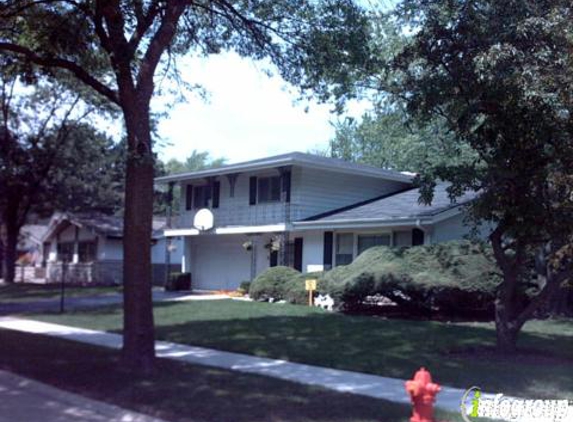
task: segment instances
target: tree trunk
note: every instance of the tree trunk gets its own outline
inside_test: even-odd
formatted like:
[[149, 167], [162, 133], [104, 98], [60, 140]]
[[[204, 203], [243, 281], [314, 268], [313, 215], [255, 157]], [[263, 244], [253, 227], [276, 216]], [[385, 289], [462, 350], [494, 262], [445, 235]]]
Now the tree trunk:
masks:
[[151, 150], [149, 123], [149, 107], [134, 107], [133, 103], [124, 107], [124, 113], [128, 135], [128, 153], [125, 192], [124, 239], [124, 306], [123, 363], [132, 370], [147, 373], [153, 370], [155, 355], [155, 344], [152, 296], [151, 239], [152, 233], [154, 160]]
[[497, 352], [501, 354], [509, 354], [515, 352], [517, 347], [517, 341], [520, 328], [511, 318], [510, 313], [507, 307], [507, 303], [503, 303], [503, 298], [497, 297], [495, 304], [495, 312], [496, 334], [497, 339], [496, 348]]
[[17, 256], [17, 249], [19, 233], [20, 228], [16, 221], [17, 217], [14, 213], [13, 207], [9, 206], [5, 214], [4, 219], [5, 232], [3, 258], [3, 263], [2, 268], [3, 272], [2, 277], [5, 283], [14, 283], [15, 279], [15, 268]]

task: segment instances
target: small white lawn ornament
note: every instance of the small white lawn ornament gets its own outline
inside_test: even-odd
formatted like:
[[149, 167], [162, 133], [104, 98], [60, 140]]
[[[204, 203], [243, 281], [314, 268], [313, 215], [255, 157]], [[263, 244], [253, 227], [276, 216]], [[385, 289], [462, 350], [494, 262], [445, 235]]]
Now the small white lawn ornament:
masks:
[[319, 294], [315, 300], [315, 306], [316, 306], [329, 311], [332, 311], [334, 306], [334, 302], [333, 298], [329, 295], [323, 295]]

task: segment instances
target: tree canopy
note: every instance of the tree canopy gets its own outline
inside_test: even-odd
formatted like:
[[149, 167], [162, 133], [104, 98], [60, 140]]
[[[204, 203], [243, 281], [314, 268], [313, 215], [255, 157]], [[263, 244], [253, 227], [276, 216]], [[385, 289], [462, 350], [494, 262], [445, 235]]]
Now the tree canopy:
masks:
[[[497, 261], [504, 275], [496, 302], [496, 316], [499, 350], [513, 350], [520, 328], [572, 274], [573, 216], [573, 126], [572, 122], [573, 74], [572, 60], [573, 36], [570, 31], [573, 11], [569, 1], [467, 0], [453, 2], [446, 0], [405, 0], [397, 9], [402, 25], [415, 33], [412, 41], [393, 61], [392, 69], [398, 76], [388, 87], [407, 107], [407, 112], [423, 123], [440, 117], [456, 141], [468, 144], [477, 155], [476, 159], [466, 163], [437, 166], [422, 179], [424, 199], [430, 201], [437, 178], [452, 182], [450, 192], [453, 198], [466, 190], [478, 191], [480, 196], [468, 209], [476, 220], [490, 222], [495, 228], [490, 236]], [[536, 260], [538, 273], [533, 280], [527, 264]], [[537, 293], [532, 300], [524, 295], [528, 287]]]
[[197, 171], [206, 169], [219, 167], [225, 164], [227, 160], [224, 157], [212, 158], [209, 152], [193, 150], [189, 156], [183, 161], [173, 158], [167, 161], [163, 164], [164, 172], [167, 174], [173, 174]]
[[389, 107], [379, 108], [364, 114], [360, 120], [347, 118], [334, 124], [335, 128], [335, 136], [330, 140], [329, 145], [331, 156], [349, 161], [356, 161], [384, 168], [417, 173], [422, 173], [437, 166], [462, 163], [472, 159], [474, 155], [468, 146], [455, 140], [451, 133], [447, 132], [439, 119], [423, 126], [418, 125], [410, 119], [403, 110]]
[[107, 137], [88, 124], [86, 118], [91, 110], [78, 93], [72, 92], [63, 85], [40, 77], [35, 78], [33, 85], [19, 75], [9, 63], [4, 62], [0, 70], [0, 186], [0, 240], [3, 246], [3, 277], [6, 282], [12, 282], [14, 277], [15, 254], [19, 231], [31, 213], [45, 217], [56, 210], [99, 210], [105, 212], [116, 212], [121, 206], [123, 192], [124, 161], [122, 151]]

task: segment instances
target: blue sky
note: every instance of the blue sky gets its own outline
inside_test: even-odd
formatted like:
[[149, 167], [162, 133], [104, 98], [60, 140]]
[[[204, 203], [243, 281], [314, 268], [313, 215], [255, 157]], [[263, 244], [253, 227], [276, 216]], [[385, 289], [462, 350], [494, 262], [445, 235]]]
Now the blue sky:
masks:
[[[169, 110], [168, 115], [160, 121], [159, 134], [168, 145], [157, 148], [160, 158], [165, 160], [172, 158], [183, 160], [194, 150], [207, 151], [214, 157], [225, 157], [230, 162], [238, 162], [286, 152], [327, 148], [329, 140], [335, 135], [331, 122], [340, 117], [331, 113], [332, 105], [313, 102], [296, 103], [298, 96], [296, 90], [290, 87], [279, 77], [268, 77], [256, 63], [247, 59], [242, 59], [234, 53], [224, 53], [207, 58], [187, 58], [178, 61], [184, 80], [191, 84], [200, 84], [208, 93], [208, 101], [195, 94], [186, 95], [186, 101], [174, 104], [169, 96], [155, 101], [156, 110]], [[395, 7], [398, 0], [356, 0], [367, 9], [387, 11]], [[371, 105], [367, 102], [352, 102], [347, 105], [347, 116], [360, 117]]]
[[[188, 83], [202, 85], [207, 92], [207, 101], [197, 94], [187, 93], [184, 102], [173, 104], [173, 96], [167, 96], [155, 102], [157, 110], [167, 109], [169, 113], [160, 123], [159, 134], [168, 145], [159, 147], [157, 151], [162, 159], [176, 158], [182, 160], [195, 149], [208, 152], [214, 157], [226, 157], [230, 163], [298, 150], [325, 149], [335, 132], [331, 124], [337, 117], [331, 113], [332, 105], [306, 101], [297, 103], [297, 91], [290, 87], [278, 76], [270, 77], [263, 72], [260, 64], [240, 57], [233, 53], [225, 53], [207, 58], [186, 58], [179, 63], [183, 78]], [[349, 113], [359, 117], [367, 107], [367, 103], [350, 103]]]

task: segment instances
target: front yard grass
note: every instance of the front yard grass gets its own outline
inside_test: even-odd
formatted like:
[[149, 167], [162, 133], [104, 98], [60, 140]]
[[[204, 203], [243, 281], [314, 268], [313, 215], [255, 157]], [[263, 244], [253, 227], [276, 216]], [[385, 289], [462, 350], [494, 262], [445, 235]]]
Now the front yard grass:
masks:
[[[158, 339], [297, 362], [407, 379], [421, 366], [429, 368], [438, 383], [465, 389], [475, 385], [486, 391], [527, 397], [573, 398], [573, 321], [536, 321], [527, 326], [520, 337], [519, 347], [528, 352], [526, 356], [516, 356], [500, 359], [480, 350], [495, 345], [495, 331], [492, 324], [451, 324], [439, 322], [402, 320], [332, 314], [316, 309], [293, 305], [284, 305], [223, 300], [155, 304], [155, 320]], [[116, 306], [60, 315], [33, 315], [34, 319], [89, 328], [120, 332], [122, 325], [122, 308]]]
[[[61, 290], [60, 284], [29, 284], [15, 283], [0, 285], [0, 303], [14, 303], [31, 302], [41, 300], [47, 300], [60, 298]], [[100, 295], [115, 293], [121, 293], [121, 287], [107, 286], [73, 286], [65, 286], [65, 297], [76, 297]]]
[[[283, 421], [302, 422], [363, 422], [370, 421], [393, 422], [406, 422], [410, 414], [410, 406], [348, 394], [338, 393], [315, 387], [309, 387], [265, 377], [196, 366], [158, 358], [155, 374], [150, 376], [140, 376], [125, 372], [121, 367], [117, 351], [60, 339], [0, 329], [2, 344], [0, 351], [0, 368], [79, 394], [175, 422], [279, 422]], [[439, 420], [462, 421], [460, 415], [438, 411], [436, 415]]]

